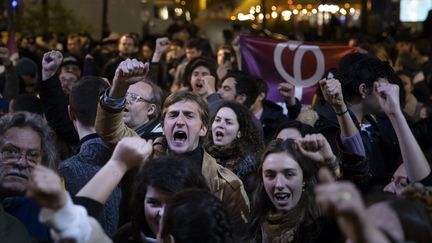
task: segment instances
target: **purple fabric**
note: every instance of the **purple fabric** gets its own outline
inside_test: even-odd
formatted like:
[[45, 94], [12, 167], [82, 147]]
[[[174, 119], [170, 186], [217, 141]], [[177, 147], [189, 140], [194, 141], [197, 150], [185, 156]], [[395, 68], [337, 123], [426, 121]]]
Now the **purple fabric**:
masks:
[[355, 154], [359, 156], [365, 156], [365, 151], [361, 135], [359, 131], [357, 131], [356, 134], [350, 137], [348, 137], [340, 136], [342, 144], [345, 150], [346, 150]]
[[317, 43], [286, 41], [248, 35], [241, 35], [239, 41], [242, 58], [242, 70], [262, 78], [266, 81], [269, 87], [267, 98], [276, 103], [283, 102], [283, 98], [279, 93], [277, 88], [279, 83], [285, 82], [289, 82], [296, 86], [302, 88], [301, 100], [302, 104], [311, 104], [317, 88], [316, 83], [320, 80], [327, 70], [331, 68], [336, 68], [341, 58], [345, 55], [356, 51], [356, 49], [346, 46], [340, 46]]

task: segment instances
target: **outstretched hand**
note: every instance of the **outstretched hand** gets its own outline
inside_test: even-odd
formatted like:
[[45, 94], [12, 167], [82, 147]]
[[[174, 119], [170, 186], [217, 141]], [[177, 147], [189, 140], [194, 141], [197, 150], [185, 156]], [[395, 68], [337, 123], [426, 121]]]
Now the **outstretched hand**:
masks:
[[145, 79], [149, 70], [149, 64], [141, 62], [136, 59], [127, 59], [121, 62], [117, 68], [115, 74], [112, 88], [110, 91], [110, 97], [115, 98], [120, 98], [124, 97], [129, 86]]
[[28, 186], [27, 195], [32, 198], [42, 207], [48, 208], [53, 210], [57, 210], [63, 207], [66, 203], [66, 197], [65, 192], [62, 187], [61, 179], [54, 171], [48, 168], [41, 165], [37, 165], [32, 171], [30, 180]]
[[326, 138], [321, 134], [309, 134], [304, 137], [294, 141], [297, 143], [299, 152], [305, 157], [321, 165], [326, 166], [333, 167], [331, 163], [333, 163], [336, 161], [336, 157], [333, 153], [329, 144]]
[[114, 150], [114, 151], [110, 160], [115, 162], [119, 164], [125, 171], [130, 169], [134, 167], [142, 165], [151, 155], [153, 151], [152, 141], [150, 140], [147, 141], [141, 138], [137, 137], [126, 137], [121, 140], [117, 145]]
[[392, 84], [384, 82], [379, 82], [379, 81], [374, 83], [374, 88], [376, 92], [376, 96], [378, 100], [380, 106], [383, 111], [389, 116], [393, 116], [401, 112], [399, 97], [399, 86], [395, 84]]
[[53, 50], [45, 53], [42, 60], [42, 80], [44, 81], [50, 78], [56, 73], [62, 62], [63, 58], [62, 52]]

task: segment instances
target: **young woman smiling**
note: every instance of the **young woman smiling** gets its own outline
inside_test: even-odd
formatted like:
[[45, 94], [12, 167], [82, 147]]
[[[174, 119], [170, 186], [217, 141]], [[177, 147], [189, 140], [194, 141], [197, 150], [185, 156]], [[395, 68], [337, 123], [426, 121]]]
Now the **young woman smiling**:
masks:
[[258, 186], [252, 201], [252, 210], [255, 214], [251, 222], [248, 241], [253, 242], [315, 242], [319, 232], [319, 211], [314, 199], [314, 186], [317, 181], [316, 172], [319, 164], [325, 160], [325, 154], [329, 154], [330, 146], [322, 146], [311, 149], [300, 142], [289, 139], [287, 140], [276, 139], [271, 142], [263, 155], [263, 158], [259, 168], [259, 179]]

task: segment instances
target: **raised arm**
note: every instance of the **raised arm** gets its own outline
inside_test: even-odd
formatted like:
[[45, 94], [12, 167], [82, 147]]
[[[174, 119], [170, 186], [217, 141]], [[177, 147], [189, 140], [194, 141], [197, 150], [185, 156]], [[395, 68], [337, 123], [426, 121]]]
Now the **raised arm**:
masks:
[[278, 90], [280, 94], [284, 97], [286, 106], [288, 110], [288, 116], [289, 120], [295, 120], [298, 116], [301, 110], [301, 104], [299, 100], [295, 97], [295, 86], [287, 82], [283, 83], [278, 84]]
[[392, 84], [381, 82], [375, 82], [374, 84], [375, 94], [382, 110], [386, 113], [390, 120], [396, 133], [401, 151], [403, 162], [405, 164], [405, 168], [407, 172], [408, 178], [411, 182], [416, 182], [421, 180], [428, 176], [431, 172], [431, 169], [418, 143], [410, 129], [401, 110], [399, 100], [399, 86]]
[[168, 50], [170, 43], [169, 39], [166, 37], [162, 37], [157, 39], [156, 40], [156, 45], [155, 49], [151, 62], [154, 63], [158, 63], [160, 60], [163, 54]]
[[145, 64], [135, 59], [128, 59], [122, 62], [121, 62], [116, 71], [112, 86], [108, 93], [105, 93], [98, 106], [95, 125], [96, 131], [106, 144], [114, 147], [122, 138], [132, 136], [137, 136], [134, 130], [126, 126], [123, 120], [122, 113], [125, 106], [126, 99], [125, 96], [130, 85], [145, 79], [149, 68], [147, 63]]
[[45, 53], [42, 60], [42, 81], [39, 86], [40, 94], [40, 98], [43, 105], [43, 110], [49, 124], [59, 137], [65, 140], [70, 144], [77, 145], [79, 141], [79, 138], [72, 121], [70, 119], [68, 113], [68, 101], [61, 87], [60, 81], [58, 77], [57, 72], [63, 60], [63, 56], [61, 52], [57, 51], [50, 51]]
[[152, 153], [153, 149], [151, 140], [147, 141], [138, 137], [128, 137], [121, 140], [117, 145], [110, 160], [98, 172], [77, 194], [76, 196], [89, 198], [104, 204], [114, 190], [118, 185], [125, 174], [129, 169], [142, 165], [145, 161]]
[[296, 144], [298, 145], [298, 149], [300, 153], [306, 158], [312, 160], [320, 166], [326, 166], [331, 169], [333, 173], [336, 177], [340, 177], [339, 159], [333, 153], [330, 145], [327, 140], [323, 135], [318, 133], [319, 134], [309, 134], [302, 138], [296, 140]]
[[344, 146], [349, 150], [360, 156], [365, 156], [365, 149], [358, 130], [353, 121], [348, 110], [348, 108], [344, 101], [340, 82], [336, 79], [324, 79], [319, 82], [325, 101], [329, 103], [334, 110], [340, 127], [341, 135], [342, 140], [345, 141], [350, 138], [353, 138]]

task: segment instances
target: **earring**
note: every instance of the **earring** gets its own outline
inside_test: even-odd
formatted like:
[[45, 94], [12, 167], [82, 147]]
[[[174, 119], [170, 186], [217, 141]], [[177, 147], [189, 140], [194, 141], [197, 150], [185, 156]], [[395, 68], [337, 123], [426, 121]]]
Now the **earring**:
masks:
[[305, 191], [305, 187], [306, 185], [304, 181], [302, 184], [302, 189], [303, 193]]

